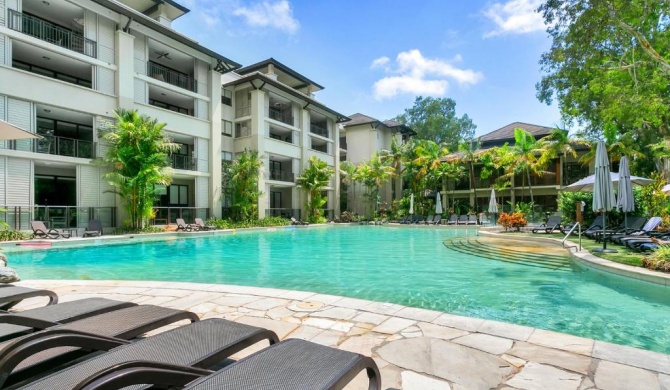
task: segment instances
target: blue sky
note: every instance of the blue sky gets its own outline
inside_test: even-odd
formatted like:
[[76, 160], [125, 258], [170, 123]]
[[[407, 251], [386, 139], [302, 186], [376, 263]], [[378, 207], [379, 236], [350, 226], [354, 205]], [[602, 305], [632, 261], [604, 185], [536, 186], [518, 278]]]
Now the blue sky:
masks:
[[551, 44], [540, 16], [534, 12], [541, 0], [456, 1], [426, 0], [412, 2], [396, 0], [344, 0], [338, 1], [294, 0], [179, 0], [192, 11], [173, 23], [175, 29], [235, 61], [247, 65], [272, 57], [325, 87], [316, 95], [318, 100], [346, 116], [358, 112], [383, 120], [392, 118], [412, 106], [416, 95], [453, 98], [456, 102], [457, 115], [468, 114], [477, 126], [477, 136], [517, 121], [548, 126], [560, 125], [559, 108], [540, 103], [535, 96], [535, 85], [541, 77], [538, 61]]

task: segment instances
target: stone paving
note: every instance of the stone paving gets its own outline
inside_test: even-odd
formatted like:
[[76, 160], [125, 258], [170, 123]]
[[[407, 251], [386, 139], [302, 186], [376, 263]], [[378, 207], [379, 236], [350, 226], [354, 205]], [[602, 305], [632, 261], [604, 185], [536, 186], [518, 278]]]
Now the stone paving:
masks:
[[[298, 338], [371, 356], [376, 360], [381, 372], [383, 389], [460, 390], [492, 389], [507, 390], [670, 389], [670, 356], [662, 354], [539, 329], [386, 303], [299, 291], [227, 285], [139, 281], [53, 281], [21, 281], [22, 286], [49, 288], [57, 292], [61, 302], [90, 297], [100, 297], [191, 310], [203, 318], [217, 317], [272, 329], [282, 338]], [[366, 378], [361, 374], [346, 389], [366, 389]], [[42, 304], [36, 298], [20, 304], [19, 310]], [[235, 357], [240, 358], [263, 346], [246, 349]]]

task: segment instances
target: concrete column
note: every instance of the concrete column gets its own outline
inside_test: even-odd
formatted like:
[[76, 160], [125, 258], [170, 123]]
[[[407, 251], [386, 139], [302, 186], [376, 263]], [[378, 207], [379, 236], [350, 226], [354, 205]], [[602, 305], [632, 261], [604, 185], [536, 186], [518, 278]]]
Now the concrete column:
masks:
[[134, 101], [134, 36], [126, 33], [121, 30], [117, 30], [115, 34], [116, 47], [115, 56], [115, 60], [118, 67], [116, 82], [116, 88], [119, 108], [132, 108]]
[[221, 218], [222, 208], [222, 202], [221, 198], [222, 194], [221, 188], [222, 176], [221, 166], [222, 138], [222, 110], [221, 95], [222, 75], [214, 70], [209, 72], [209, 83], [210, 111], [209, 115], [211, 128], [210, 135], [209, 169], [210, 175], [210, 187], [209, 201], [210, 215]]
[[266, 184], [266, 172], [268, 168], [268, 159], [265, 153], [265, 127], [266, 105], [266, 93], [260, 90], [251, 90], [251, 131], [252, 147], [256, 148], [264, 164], [259, 173], [258, 190], [262, 193], [258, 200], [258, 210], [259, 218], [264, 218], [266, 209], [269, 201], [269, 196]]
[[334, 209], [334, 217], [338, 219], [341, 213], [340, 194], [341, 189], [340, 170], [340, 138], [339, 134], [340, 126], [336, 123], [333, 122], [332, 130], [334, 150], [333, 152], [335, 164], [334, 187], [334, 197], [333, 201]]
[[[296, 174], [300, 175], [309, 164], [308, 151], [310, 148], [311, 142], [309, 134], [310, 122], [310, 116], [309, 111], [299, 108], [296, 119], [299, 120], [296, 124], [300, 129], [302, 143], [301, 144], [301, 157], [299, 163], [299, 168]], [[307, 211], [304, 206], [307, 200], [307, 193], [301, 188], [299, 191], [299, 208], [301, 211], [301, 218], [306, 219], [307, 215]]]

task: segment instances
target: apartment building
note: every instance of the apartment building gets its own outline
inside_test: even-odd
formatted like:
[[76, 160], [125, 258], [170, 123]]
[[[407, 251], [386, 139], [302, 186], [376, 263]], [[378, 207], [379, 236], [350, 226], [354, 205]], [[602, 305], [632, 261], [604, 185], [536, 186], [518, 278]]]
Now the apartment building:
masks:
[[[3, 218], [19, 229], [28, 229], [30, 220], [39, 219], [56, 228], [84, 228], [90, 219], [100, 219], [105, 227], [120, 226], [123, 220], [122, 204], [104, 178], [105, 168], [95, 161], [109, 149], [100, 137], [102, 130], [111, 123], [116, 109], [133, 109], [167, 124], [164, 130], [181, 148], [170, 157], [175, 173], [170, 187], [160, 189], [155, 224], [169, 223], [180, 217], [189, 220], [221, 215], [230, 199], [223, 199], [221, 160], [231, 160], [245, 148], [258, 150], [266, 161], [258, 184], [264, 195], [259, 201], [259, 215], [301, 216], [305, 195], [296, 184], [296, 178], [307, 165], [310, 156], [316, 156], [338, 171], [339, 143], [339, 123], [349, 119], [317, 101], [314, 95], [322, 86], [273, 59], [244, 67], [171, 29], [171, 23], [190, 11], [171, 0], [0, 0], [0, 119], [41, 136], [39, 140], [19, 140], [0, 143], [0, 205], [8, 209]], [[329, 198], [326, 213], [330, 218], [339, 213], [339, 172], [325, 190]]]
[[258, 206], [260, 216], [302, 217], [306, 196], [296, 183], [296, 179], [308, 165], [312, 155], [325, 162], [336, 171], [331, 183], [324, 190], [328, 200], [323, 214], [330, 219], [339, 214], [339, 158], [340, 142], [339, 123], [350, 121], [347, 117], [333, 110], [316, 100], [314, 93], [324, 88], [320, 85], [276, 60], [269, 59], [244, 67], [224, 76], [223, 93], [223, 138], [222, 147], [223, 159], [230, 159], [246, 149], [257, 150], [264, 159], [264, 171], [259, 180], [259, 189], [262, 193]]
[[[340, 136], [340, 160], [350, 162], [356, 165], [368, 161], [373, 154], [383, 150], [390, 150], [394, 137], [400, 145], [416, 134], [412, 129], [398, 122], [390, 120], [382, 121], [366, 115], [357, 113], [349, 116], [351, 120], [343, 124]], [[342, 202], [348, 210], [361, 214], [369, 214], [370, 201], [361, 196], [366, 190], [359, 183], [347, 189], [346, 194]], [[390, 207], [392, 201], [402, 197], [402, 179], [394, 178], [389, 182], [384, 184], [380, 190], [381, 203]]]

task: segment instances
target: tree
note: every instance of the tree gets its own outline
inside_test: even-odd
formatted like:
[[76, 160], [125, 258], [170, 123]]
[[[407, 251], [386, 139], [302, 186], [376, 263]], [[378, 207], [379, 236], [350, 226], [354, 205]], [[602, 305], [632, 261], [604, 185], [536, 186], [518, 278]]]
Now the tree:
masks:
[[340, 204], [344, 211], [352, 211], [349, 204], [348, 199], [348, 192], [349, 186], [352, 186], [353, 191], [352, 196], [355, 200], [355, 182], [354, 178], [356, 170], [356, 165], [348, 161], [341, 161], [340, 164], [340, 180], [342, 185], [341, 190], [341, 195]]
[[135, 110], [120, 109], [115, 112], [116, 123], [103, 133], [103, 139], [109, 143], [110, 147], [104, 161], [111, 165], [112, 171], [105, 176], [116, 189], [116, 193], [122, 197], [125, 203], [124, 207], [128, 215], [128, 227], [134, 230], [141, 230], [147, 221], [153, 217], [153, 206], [156, 195], [155, 185], [170, 185], [173, 171], [169, 163], [169, 154], [179, 149], [179, 145], [173, 142], [162, 130], [166, 124], [160, 123], [156, 119], [141, 115]]
[[377, 208], [377, 204], [379, 200], [379, 193], [382, 185], [395, 175], [395, 169], [390, 165], [388, 161], [383, 161], [379, 153], [375, 152], [368, 161], [358, 165], [354, 176], [357, 180], [361, 181], [368, 190], [368, 194], [366, 196], [374, 205], [374, 211], [376, 214]]
[[317, 223], [323, 221], [322, 212], [322, 208], [327, 202], [328, 198], [322, 195], [323, 189], [329, 185], [331, 179], [335, 172], [333, 168], [328, 166], [327, 163], [314, 156], [309, 158], [309, 163], [301, 175], [297, 178], [297, 182], [307, 192], [307, 198], [305, 206], [308, 214], [307, 219], [311, 222]]
[[555, 155], [561, 157], [561, 171], [564, 171], [565, 160], [569, 154], [575, 158], [577, 157], [577, 151], [574, 147], [590, 145], [589, 142], [581, 138], [574, 138], [569, 136], [569, 132], [565, 129], [555, 128], [550, 135], [543, 138], [541, 140], [546, 146], [548, 150]]
[[668, 28], [668, 0], [549, 0], [539, 7], [553, 41], [551, 49], [542, 55], [540, 63], [545, 74], [537, 85], [537, 93], [540, 100], [549, 104], [556, 98], [565, 123], [577, 122], [586, 129], [587, 138], [602, 138], [602, 134], [608, 126], [618, 127], [621, 136], [627, 134], [638, 151], [642, 151], [668, 133], [670, 126], [670, 85], [668, 81], [670, 74], [670, 32]]
[[262, 158], [257, 151], [245, 149], [233, 162], [224, 167], [223, 177], [224, 185], [221, 187], [229, 189], [232, 202], [232, 219], [239, 221], [251, 221], [258, 218], [258, 200], [262, 194], [258, 187], [259, 175], [264, 164]]
[[454, 100], [449, 98], [439, 98], [425, 97], [417, 96], [413, 107], [405, 110], [403, 114], [396, 117], [395, 120], [406, 125], [418, 133], [414, 138], [434, 141], [436, 144], [444, 144], [449, 150], [455, 150], [459, 141], [466, 138], [473, 138], [476, 127], [466, 113], [460, 118], [456, 116], [455, 109], [456, 104]]

